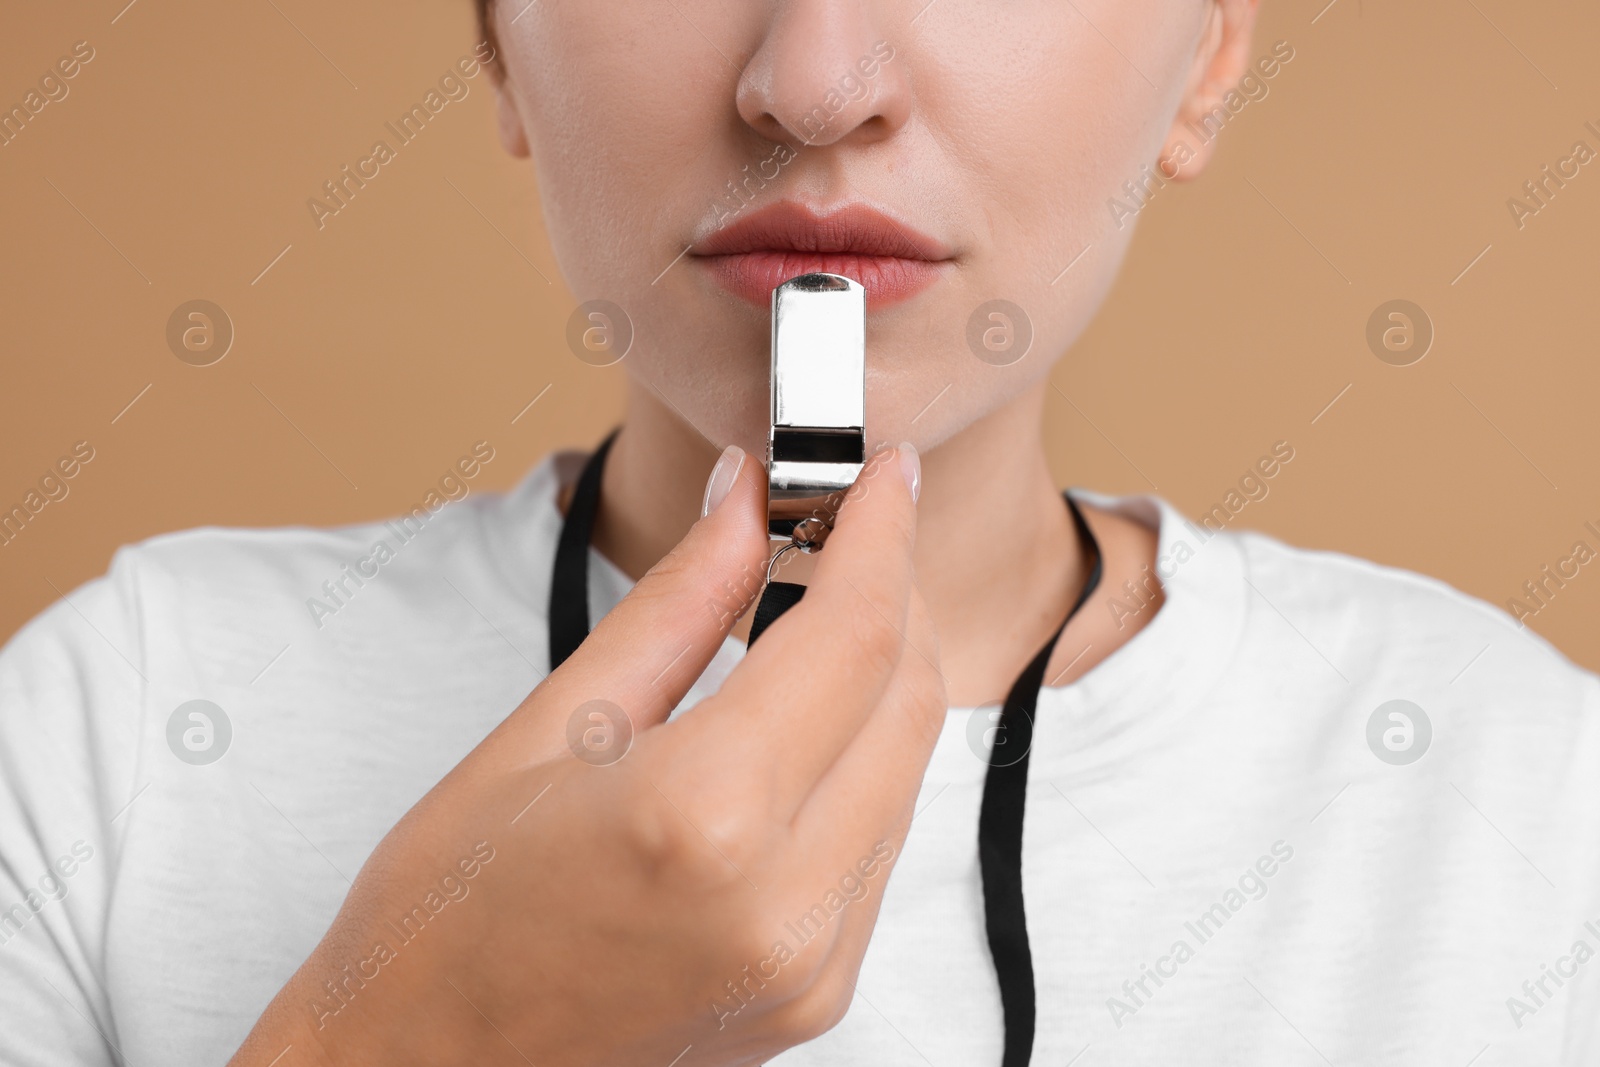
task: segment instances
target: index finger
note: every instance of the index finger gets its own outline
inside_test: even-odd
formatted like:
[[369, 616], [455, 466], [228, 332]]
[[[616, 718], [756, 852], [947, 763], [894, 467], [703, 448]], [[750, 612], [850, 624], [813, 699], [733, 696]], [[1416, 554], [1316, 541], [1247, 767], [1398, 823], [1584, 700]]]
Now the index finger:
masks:
[[601, 621], [568, 660], [553, 671], [491, 735], [505, 741], [506, 758], [521, 762], [554, 758], [569, 748], [570, 715], [596, 698], [622, 709], [633, 730], [644, 730], [664, 721], [705, 669], [756, 592], [766, 560], [764, 478], [758, 463], [731, 446], [722, 462], [739, 462], [725, 473], [732, 483], [722, 504], [693, 525], [686, 537], [655, 565]]
[[679, 722], [687, 744], [705, 744], [708, 730], [718, 747], [737, 752], [732, 788], [759, 787], [786, 811], [797, 807], [850, 743], [878, 705], [906, 648], [906, 618], [913, 582], [912, 550], [916, 528], [915, 493], [920, 477], [920, 459], [911, 445], [876, 453], [846, 495], [804, 598], [775, 622], [725, 682], [720, 693]]

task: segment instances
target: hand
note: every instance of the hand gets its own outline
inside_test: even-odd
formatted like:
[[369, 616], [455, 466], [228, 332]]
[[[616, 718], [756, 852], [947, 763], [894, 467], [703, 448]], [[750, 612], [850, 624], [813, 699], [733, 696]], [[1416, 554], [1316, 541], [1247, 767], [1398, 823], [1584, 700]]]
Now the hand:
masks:
[[[390, 831], [364, 866], [326, 937], [274, 1000], [232, 1062], [264, 1067], [292, 1043], [288, 1064], [638, 1064], [650, 1067], [755, 1063], [828, 1030], [843, 1015], [946, 708], [935, 635], [913, 578], [915, 452], [905, 448], [875, 455], [847, 496], [804, 599], [770, 628], [716, 694], [671, 723], [664, 722], [759, 590], [766, 563], [764, 484], [760, 464], [745, 460], [727, 497], [605, 617], [587, 641]], [[568, 737], [575, 709], [597, 699], [627, 710], [617, 746], [636, 733], [620, 759], [576, 759]]]

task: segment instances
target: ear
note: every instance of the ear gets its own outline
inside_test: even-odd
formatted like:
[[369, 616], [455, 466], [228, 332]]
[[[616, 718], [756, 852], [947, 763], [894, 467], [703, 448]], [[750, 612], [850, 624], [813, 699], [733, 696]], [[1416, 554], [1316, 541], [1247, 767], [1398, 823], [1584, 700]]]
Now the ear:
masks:
[[1190, 180], [1202, 173], [1211, 158], [1218, 128], [1214, 118], [1209, 129], [1205, 123], [1220, 107], [1227, 116], [1226, 99], [1250, 68], [1250, 49], [1259, 0], [1206, 0], [1207, 14], [1185, 92], [1161, 154], [1161, 172], [1171, 180]]
[[530, 153], [526, 132], [515, 97], [514, 87], [507, 73], [502, 71], [495, 87], [498, 128], [503, 147], [512, 157], [527, 158]]

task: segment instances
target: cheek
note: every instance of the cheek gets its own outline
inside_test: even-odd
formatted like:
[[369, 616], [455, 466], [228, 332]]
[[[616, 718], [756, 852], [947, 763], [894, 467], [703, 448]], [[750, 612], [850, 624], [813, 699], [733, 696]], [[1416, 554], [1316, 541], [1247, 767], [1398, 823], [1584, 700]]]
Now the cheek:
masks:
[[637, 0], [610, 0], [605, 4], [537, 4], [506, 31], [503, 48], [529, 136], [536, 178], [554, 251], [578, 299], [607, 296], [618, 301], [621, 290], [647, 286], [667, 262], [658, 262], [671, 223], [680, 226], [685, 187], [698, 190], [698, 200], [709, 200], [708, 180], [691, 165], [716, 145], [725, 130], [707, 118], [725, 113], [730, 93], [725, 66], [671, 5]]
[[[1181, 28], [1169, 38], [1120, 45], [1127, 59], [1067, 8], [1022, 5], [1009, 29], [1003, 20], [972, 39], [993, 44], [940, 47], [946, 62], [920, 79], [918, 104], [932, 129], [911, 166], [942, 177], [939, 197], [974, 206], [976, 229], [970, 255], [943, 298], [911, 322], [884, 324], [878, 356], [890, 362], [881, 375], [883, 389], [869, 389], [869, 420], [902, 428], [919, 446], [932, 447], [1040, 383], [1092, 320], [1114, 280], [1135, 229], [1132, 220], [1118, 227], [1108, 201], [1158, 159], [1181, 94], [1189, 44]], [[997, 366], [974, 350], [972, 323], [997, 298], [1015, 304], [1026, 317], [1031, 347], [1013, 364]], [[1089, 13], [1107, 33], [1138, 42], [1142, 26], [1161, 24], [1148, 0], [1130, 0], [1123, 8]], [[1129, 63], [1133, 57], [1160, 89], [1154, 87]], [[1062, 402], [1046, 389], [1047, 411]]]
[[[1182, 79], [1174, 78], [1172, 57], [1154, 41], [1116, 50], [1085, 22], [1068, 14], [1048, 21], [1052, 35], [1011, 56], [1001, 77], [969, 69], [951, 79], [954, 86], [984, 78], [985, 92], [966, 103], [951, 99], [944, 110], [959, 117], [952, 160], [988, 206], [992, 237], [988, 250], [1006, 261], [1046, 275], [1041, 284], [1058, 292], [1067, 279], [1059, 274], [1083, 249], [1125, 244], [1128, 226], [1118, 227], [1107, 201], [1124, 193], [1123, 182], [1141, 180], [1143, 165], [1155, 163], [1175, 112], [1177, 91]], [[1115, 268], [1115, 255], [1099, 265], [1088, 255], [1066, 277]], [[1106, 32], [1115, 33], [1129, 18], [1112, 14]], [[1019, 277], [1019, 292], [1040, 291], [1036, 282]]]
[[1126, 181], [1139, 186], [1159, 156], [1181, 96], [1192, 46], [1186, 24], [1153, 36], [1147, 27], [1164, 23], [1151, 0], [1130, 0], [1115, 5], [1082, 3], [1093, 26], [1068, 6], [1045, 11], [1023, 4], [1014, 28], [1002, 23], [984, 38], [1004, 46], [943, 50], [950, 63], [930, 77], [929, 121], [942, 124], [943, 166], [956, 174], [963, 191], [983, 206], [983, 229], [971, 262], [962, 271], [962, 294], [945, 312], [940, 332], [964, 331], [966, 316], [984, 302], [998, 297], [1013, 301], [1028, 313], [1034, 333], [1034, 350], [1006, 376], [1035, 382], [1084, 329], [1112, 283], [1133, 234], [1135, 221], [1112, 209], [1112, 198], [1127, 200]]
[[[528, 132], [533, 166], [550, 245], [575, 301], [607, 299], [623, 309], [633, 329], [633, 345], [618, 368], [672, 400], [706, 436], [719, 444], [736, 441], [748, 449], [764, 447], [767, 362], [767, 316], [733, 302], [709, 307], [687, 280], [692, 266], [679, 258], [688, 231], [705, 216], [725, 184], [740, 177], [744, 163], [757, 168], [772, 148], [729, 132], [736, 77], [695, 29], [659, 0], [607, 0], [606, 4], [540, 2], [508, 29], [502, 22], [502, 48]], [[752, 33], [740, 20], [764, 17], [755, 4], [728, 10], [714, 38], [725, 46]]]

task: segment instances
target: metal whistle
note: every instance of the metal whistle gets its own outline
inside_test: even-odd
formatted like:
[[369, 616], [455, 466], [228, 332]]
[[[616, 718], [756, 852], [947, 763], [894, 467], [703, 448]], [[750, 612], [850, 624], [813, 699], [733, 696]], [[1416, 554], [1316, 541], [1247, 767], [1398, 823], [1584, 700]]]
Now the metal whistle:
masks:
[[838, 499], [828, 499], [851, 487], [865, 462], [864, 384], [865, 289], [856, 281], [839, 275], [814, 272], [791, 279], [773, 290], [771, 309], [771, 424], [768, 441], [769, 535], [807, 551], [819, 549], [831, 530]]

